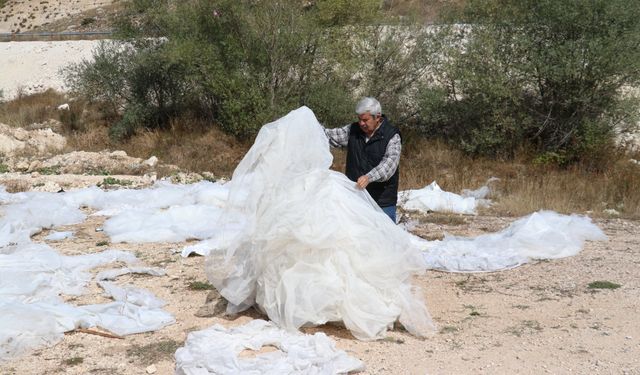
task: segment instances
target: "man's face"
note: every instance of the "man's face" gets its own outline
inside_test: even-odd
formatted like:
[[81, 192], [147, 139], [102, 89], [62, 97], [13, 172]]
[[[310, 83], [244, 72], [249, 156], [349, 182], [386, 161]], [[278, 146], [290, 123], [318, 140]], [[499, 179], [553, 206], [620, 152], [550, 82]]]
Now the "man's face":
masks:
[[368, 112], [358, 115], [359, 120], [358, 122], [361, 129], [367, 136], [371, 136], [378, 126], [381, 120], [381, 116], [376, 117], [372, 115]]

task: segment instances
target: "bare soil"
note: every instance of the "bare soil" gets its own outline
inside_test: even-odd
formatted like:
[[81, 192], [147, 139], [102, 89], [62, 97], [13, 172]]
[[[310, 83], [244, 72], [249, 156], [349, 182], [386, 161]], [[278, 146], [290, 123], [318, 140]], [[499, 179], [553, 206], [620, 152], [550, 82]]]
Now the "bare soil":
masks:
[[[418, 339], [399, 328], [390, 332], [384, 340], [368, 342], [358, 341], [345, 329], [335, 325], [305, 329], [309, 334], [320, 330], [333, 338], [338, 346], [364, 362], [367, 374], [418, 374], [567, 373], [640, 374], [640, 294], [638, 272], [640, 261], [640, 222], [620, 219], [605, 219], [596, 221], [609, 237], [609, 242], [588, 242], [583, 251], [574, 257], [528, 264], [512, 270], [481, 274], [457, 274], [429, 271], [414, 281], [424, 290], [429, 309], [440, 330], [427, 339]], [[74, 255], [114, 248], [133, 252], [149, 265], [164, 267], [168, 275], [161, 277], [133, 275], [120, 277], [119, 281], [148, 289], [167, 302], [166, 310], [175, 315], [177, 323], [159, 331], [114, 339], [83, 333], [70, 333], [56, 346], [39, 350], [0, 365], [0, 374], [142, 374], [152, 364], [158, 374], [172, 374], [175, 366], [173, 354], [184, 342], [189, 332], [206, 328], [216, 323], [226, 326], [240, 325], [261, 316], [252, 310], [232, 320], [220, 318], [199, 318], [194, 315], [204, 303], [208, 291], [196, 282], [206, 283], [203, 257], [182, 258], [177, 252], [188, 243], [120, 244], [103, 244], [110, 239], [95, 229], [102, 226], [104, 218], [90, 217], [85, 223], [54, 229], [76, 231], [75, 238], [48, 243], [63, 254]], [[419, 232], [438, 236], [445, 231], [465, 235], [475, 235], [499, 230], [515, 219], [482, 215], [466, 217], [462, 220], [424, 220], [418, 227]], [[87, 295], [70, 299], [75, 304], [106, 302], [98, 287], [91, 285]], [[607, 281], [621, 285], [616, 289], [589, 288], [589, 284], [596, 281]], [[46, 230], [32, 237], [35, 242], [41, 242], [50, 231]]]

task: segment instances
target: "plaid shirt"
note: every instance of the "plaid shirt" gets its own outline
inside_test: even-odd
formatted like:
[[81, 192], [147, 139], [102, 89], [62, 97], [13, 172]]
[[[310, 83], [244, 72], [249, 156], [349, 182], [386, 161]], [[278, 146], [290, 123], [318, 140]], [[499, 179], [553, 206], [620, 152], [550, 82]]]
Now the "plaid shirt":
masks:
[[[401, 152], [401, 141], [400, 137], [397, 133], [390, 140], [387, 146], [384, 156], [379, 164], [366, 174], [370, 182], [381, 182], [386, 181], [393, 176], [398, 166]], [[348, 143], [349, 135], [351, 124], [350, 124], [343, 127], [330, 129], [325, 128], [325, 132], [329, 140], [331, 146], [336, 147], [346, 147]]]

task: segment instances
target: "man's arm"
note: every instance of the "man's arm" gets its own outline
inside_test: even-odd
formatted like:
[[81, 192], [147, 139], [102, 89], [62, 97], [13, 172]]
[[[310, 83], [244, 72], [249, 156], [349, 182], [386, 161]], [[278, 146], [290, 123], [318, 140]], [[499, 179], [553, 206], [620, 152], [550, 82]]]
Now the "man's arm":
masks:
[[384, 155], [380, 163], [365, 175], [360, 177], [357, 182], [357, 185], [361, 188], [365, 188], [370, 182], [381, 182], [386, 181], [393, 176], [398, 166], [401, 152], [401, 140], [400, 135], [396, 134], [391, 139], [388, 144]]
[[351, 124], [338, 128], [334, 128], [330, 129], [328, 128], [324, 128], [326, 134], [329, 139], [330, 145], [333, 147], [346, 147], [348, 143], [349, 135]]

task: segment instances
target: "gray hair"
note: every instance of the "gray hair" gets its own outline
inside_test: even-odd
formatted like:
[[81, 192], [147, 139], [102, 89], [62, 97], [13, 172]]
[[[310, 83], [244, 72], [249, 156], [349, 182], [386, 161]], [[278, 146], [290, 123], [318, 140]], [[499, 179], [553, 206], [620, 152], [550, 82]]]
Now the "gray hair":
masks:
[[381, 105], [378, 100], [372, 97], [364, 97], [357, 103], [355, 112], [359, 115], [369, 112], [372, 116], [379, 116], [382, 114], [382, 110]]

